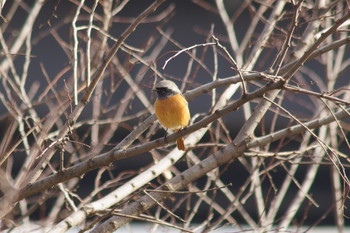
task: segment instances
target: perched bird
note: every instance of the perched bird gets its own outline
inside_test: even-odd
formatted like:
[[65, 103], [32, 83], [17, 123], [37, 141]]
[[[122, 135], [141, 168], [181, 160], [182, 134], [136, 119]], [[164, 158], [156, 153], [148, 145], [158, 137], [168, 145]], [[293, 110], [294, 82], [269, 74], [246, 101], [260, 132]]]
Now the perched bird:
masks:
[[[157, 92], [158, 97], [154, 105], [155, 113], [160, 123], [164, 128], [168, 129], [172, 129], [176, 132], [182, 129], [188, 125], [190, 118], [190, 114], [188, 106], [188, 103], [175, 83], [171, 81], [167, 80], [162, 80], [156, 84], [153, 90]], [[184, 140], [183, 137], [177, 138], [177, 148], [180, 150], [185, 150]]]

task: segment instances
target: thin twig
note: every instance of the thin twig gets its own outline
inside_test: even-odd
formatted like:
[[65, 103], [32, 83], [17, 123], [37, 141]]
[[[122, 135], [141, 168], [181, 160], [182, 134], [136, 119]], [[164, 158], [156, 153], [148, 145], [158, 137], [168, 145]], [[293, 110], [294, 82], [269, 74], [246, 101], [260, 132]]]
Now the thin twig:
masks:
[[220, 44], [219, 40], [213, 34], [212, 37], [214, 40], [216, 45], [223, 50], [233, 64], [234, 65], [234, 69], [237, 70], [238, 73], [240, 78], [241, 78], [242, 88], [242, 98], [244, 98], [247, 94], [247, 90], [245, 84], [245, 83], [242, 72], [241, 71], [236, 62], [231, 55], [224, 46]]
[[186, 221], [179, 216], [175, 214], [172, 212], [162, 204], [158, 201], [151, 195], [145, 190], [142, 191], [148, 196], [159, 206], [172, 216], [181, 221], [185, 223]]
[[217, 43], [211, 42], [207, 42], [209, 43], [197, 44], [196, 44], [192, 46], [182, 49], [177, 52], [172, 56], [165, 61], [163, 66], [162, 67], [163, 71], [164, 70], [169, 62], [173, 59], [180, 55], [181, 53], [186, 52], [187, 52], [198, 47], [202, 47], [215, 45]]

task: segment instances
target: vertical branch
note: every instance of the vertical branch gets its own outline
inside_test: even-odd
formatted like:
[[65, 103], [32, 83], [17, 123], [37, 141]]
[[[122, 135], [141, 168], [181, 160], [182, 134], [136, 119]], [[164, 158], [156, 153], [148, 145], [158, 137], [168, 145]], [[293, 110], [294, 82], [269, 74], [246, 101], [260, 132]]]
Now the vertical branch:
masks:
[[[303, 33], [302, 37], [300, 38], [299, 43], [298, 42], [290, 55], [290, 56], [289, 60], [292, 61], [297, 59], [301, 57], [306, 50], [315, 42], [316, 38], [316, 33], [322, 21], [320, 20], [312, 20], [308, 23], [307, 27]], [[315, 7], [313, 7], [313, 13], [311, 18], [316, 19], [321, 17], [327, 13], [331, 8], [325, 6], [327, 1], [319, 0], [320, 1], [315, 1]]]
[[[218, 66], [219, 68], [218, 63], [218, 58], [216, 46], [211, 47], [213, 48], [213, 52], [214, 58], [213, 57], [214, 67], [214, 71], [212, 76], [212, 80], [215, 81], [218, 79]], [[216, 91], [217, 90], [213, 89], [212, 94], [212, 106], [216, 105], [215, 104], [216, 98]], [[212, 24], [211, 35], [212, 37], [214, 34], [214, 27]]]
[[257, 210], [257, 216], [259, 216], [259, 225], [263, 227], [261, 228], [264, 229], [264, 226], [267, 226], [266, 211], [267, 213], [262, 188], [262, 181], [259, 174], [260, 172], [260, 167], [262, 162], [260, 158], [252, 158], [251, 162], [252, 164], [252, 168], [251, 177], [252, 181], [251, 188], [254, 192], [255, 202], [257, 207], [256, 212]]
[[[224, 0], [216, 0], [216, 4], [219, 11], [220, 16], [223, 21], [225, 27], [229, 38], [230, 45], [232, 49], [232, 50], [235, 54], [239, 47], [239, 45], [237, 41], [236, 34], [234, 28], [234, 26], [227, 13], [226, 9], [224, 5]], [[240, 67], [242, 65], [242, 61], [241, 57], [237, 57], [237, 62]]]
[[240, 68], [236, 62], [224, 46], [222, 46], [217, 38], [213, 35], [212, 36], [217, 46], [223, 50], [230, 60], [235, 67], [234, 67], [237, 71], [241, 80], [242, 86], [242, 98], [244, 98], [247, 94], [246, 86], [245, 83], [242, 72], [241, 72]]
[[[103, 86], [103, 82], [100, 82], [96, 88], [96, 94], [93, 98], [92, 103], [92, 119], [97, 122], [102, 110], [101, 101], [101, 95]], [[104, 15], [102, 31], [106, 33], [109, 27], [111, 19], [112, 2], [111, 0], [107, 0], [103, 2], [103, 9]], [[106, 48], [107, 40], [107, 36], [101, 35], [102, 39], [99, 49], [95, 50], [95, 55], [93, 65], [93, 71], [95, 71], [95, 65], [98, 60], [102, 59], [104, 53]], [[91, 145], [94, 146], [98, 145], [100, 128], [99, 124], [93, 124], [91, 128]], [[99, 0], [96, 0], [93, 9], [93, 14], [98, 4]], [[88, 73], [88, 85], [90, 85], [90, 77]], [[89, 58], [92, 54], [87, 54]], [[90, 22], [92, 22], [92, 18], [90, 18]], [[91, 59], [87, 63], [92, 62]]]
[[276, 66], [273, 72], [274, 76], [275, 75], [279, 74], [282, 64], [284, 61], [288, 50], [291, 46], [292, 37], [298, 25], [298, 19], [300, 15], [301, 8], [303, 1], [304, 0], [299, 0], [299, 2], [294, 6], [296, 9], [294, 11], [292, 23], [291, 27], [288, 31], [288, 34], [286, 38], [283, 43], [282, 47], [279, 52], [279, 53], [276, 57]]
[[[89, 22], [87, 30], [87, 45], [86, 49], [87, 67], [87, 78], [86, 83], [87, 81], [87, 86], [90, 85], [91, 73], [91, 34], [93, 23], [95, 12], [98, 5], [98, 0], [95, 0], [94, 4], [92, 8], [92, 11], [89, 18]], [[76, 35], [76, 31], [75, 29], [75, 33]]]
[[77, 24], [78, 16], [80, 15], [80, 11], [84, 4], [85, 0], [81, 0], [79, 6], [78, 6], [74, 17], [72, 22], [73, 34], [73, 67], [74, 83], [74, 87], [73, 85], [74, 91], [74, 102], [76, 106], [78, 103], [78, 47], [79, 45]]
[[[335, 218], [336, 224], [339, 232], [344, 232], [344, 198], [342, 194], [341, 179], [340, 175], [336, 166], [332, 166], [330, 170], [331, 176], [332, 191], [333, 197]], [[335, 51], [331, 51], [325, 55], [325, 60], [327, 79], [327, 91], [334, 90], [336, 83], [337, 79], [341, 72], [341, 65], [343, 61], [344, 57], [345, 48], [339, 48]], [[338, 141], [337, 132], [337, 127], [342, 127], [335, 123], [329, 125], [330, 143], [333, 148], [338, 148], [342, 144]], [[331, 111], [335, 106], [331, 103], [324, 102], [327, 104], [327, 108]], [[332, 23], [331, 19], [326, 19], [326, 27], [330, 27]], [[325, 40], [329, 43], [333, 42], [332, 41], [334, 36], [332, 35]], [[346, 38], [346, 33], [339, 33], [340, 38]], [[338, 7], [342, 7], [346, 4], [339, 3]]]
[[257, 60], [261, 54], [261, 53], [264, 48], [264, 46], [271, 35], [277, 24], [279, 17], [282, 13], [283, 10], [286, 3], [285, 1], [277, 1], [274, 6], [272, 10], [271, 14], [263, 30], [260, 34], [254, 46], [250, 52], [248, 57], [242, 68], [245, 70], [251, 70], [254, 66], [256, 64]]
[[[342, 187], [341, 182], [342, 184], [341, 178], [338, 171], [335, 166], [331, 166], [331, 176], [332, 190], [334, 206], [335, 218], [336, 224], [339, 232], [344, 232], [344, 211], [345, 205], [344, 207], [345, 197], [346, 195], [342, 196]], [[330, 134], [331, 138], [330, 142], [332, 147], [334, 148], [338, 148], [339, 147], [339, 143], [337, 139], [337, 124], [330, 124]]]
[[[271, 6], [275, 0], [270, 0], [259, 6], [259, 10], [257, 12], [253, 12], [255, 13], [253, 18], [249, 25], [248, 29], [246, 31], [243, 39], [239, 46], [237, 53], [237, 56], [243, 56], [244, 51], [248, 49], [248, 45], [252, 42], [252, 35], [254, 34], [254, 30], [255, 31], [259, 21], [263, 18], [263, 14], [270, 8], [267, 6]], [[250, 6], [248, 6], [252, 8], [254, 7]]]

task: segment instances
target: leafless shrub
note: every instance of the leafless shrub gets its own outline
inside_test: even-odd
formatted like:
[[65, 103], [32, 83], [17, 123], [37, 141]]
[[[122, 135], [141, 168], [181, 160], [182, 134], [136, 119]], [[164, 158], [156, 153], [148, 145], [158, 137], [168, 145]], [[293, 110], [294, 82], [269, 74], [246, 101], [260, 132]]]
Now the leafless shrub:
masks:
[[[349, 97], [348, 71], [350, 62], [349, 51], [349, 1], [243, 1], [236, 5], [231, 1], [211, 1], [193, 0], [191, 4], [213, 18], [212, 25], [206, 28], [196, 27], [192, 34], [199, 35], [202, 41], [191, 45], [176, 40], [169, 24], [174, 16], [181, 8], [181, 3], [156, 0], [140, 10], [145, 3], [127, 0], [81, 1], [49, 1], [37, 0], [31, 5], [25, 1], [0, 1], [1, 13], [1, 77], [0, 98], [1, 102], [0, 185], [1, 194], [0, 207], [2, 229], [9, 229], [37, 223], [51, 232], [63, 232], [78, 225], [82, 231], [111, 232], [135, 219], [160, 225], [170, 226], [186, 232], [207, 232], [224, 225], [231, 225], [238, 231], [251, 230], [257, 232], [297, 230], [306, 223], [306, 231], [318, 225], [329, 215], [333, 215], [339, 232], [344, 232], [349, 192], [348, 168], [350, 164], [348, 135]], [[189, 100], [192, 116], [191, 124], [180, 132], [163, 137], [152, 108], [155, 96], [150, 91], [157, 80], [167, 78], [177, 82]], [[177, 150], [173, 143], [183, 134], [188, 150], [184, 152]], [[318, 212], [317, 219], [310, 223], [308, 219], [315, 208]], [[183, 71], [182, 76], [172, 72], [174, 64]], [[319, 184], [330, 196], [311, 188]], [[123, 163], [138, 165], [127, 170], [123, 169]], [[138, 14], [130, 10], [129, 5], [138, 6]], [[324, 179], [325, 173], [330, 174], [330, 180]]]

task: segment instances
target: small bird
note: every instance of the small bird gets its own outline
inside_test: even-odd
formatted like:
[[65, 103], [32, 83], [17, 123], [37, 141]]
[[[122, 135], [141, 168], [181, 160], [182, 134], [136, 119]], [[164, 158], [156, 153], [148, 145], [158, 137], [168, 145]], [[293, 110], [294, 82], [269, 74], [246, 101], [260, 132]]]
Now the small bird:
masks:
[[[190, 114], [188, 106], [188, 103], [175, 83], [171, 81], [167, 80], [162, 80], [156, 84], [153, 90], [157, 92], [158, 97], [154, 105], [155, 113], [160, 123], [164, 128], [168, 129], [172, 129], [176, 132], [182, 129], [188, 125], [190, 118]], [[183, 137], [177, 138], [177, 148], [184, 151], [185, 149], [184, 141]]]

